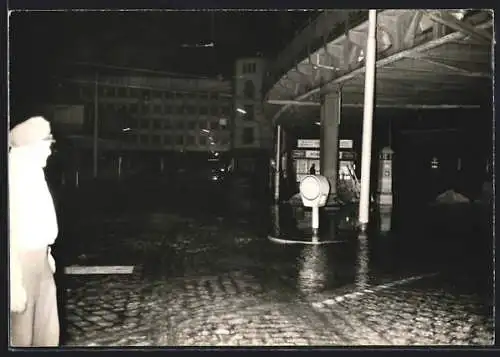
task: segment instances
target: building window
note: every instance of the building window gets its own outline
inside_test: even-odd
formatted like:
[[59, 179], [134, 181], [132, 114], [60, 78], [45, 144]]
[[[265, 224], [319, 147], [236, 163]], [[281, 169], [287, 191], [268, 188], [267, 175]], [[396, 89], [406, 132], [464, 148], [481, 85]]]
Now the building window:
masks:
[[138, 109], [138, 107], [137, 103], [131, 103], [129, 109], [130, 113], [134, 113], [133, 114], [137, 113]]
[[194, 145], [195, 143], [195, 137], [192, 135], [188, 135], [186, 141], [187, 145]]
[[83, 99], [88, 99], [90, 96], [90, 88], [85, 86], [81, 86], [83, 87], [80, 87], [80, 98]]
[[242, 138], [243, 144], [247, 144], [246, 145], [255, 143], [254, 142], [254, 128], [248, 127], [243, 129], [243, 134]]
[[176, 113], [179, 115], [183, 115], [184, 113], [184, 108], [183, 106], [180, 106], [176, 107]]
[[140, 96], [140, 92], [138, 88], [131, 88], [129, 89], [130, 95], [130, 97], [135, 98], [139, 98]]
[[143, 103], [141, 106], [141, 113], [146, 114], [150, 113], [149, 112], [149, 108], [150, 109], [148, 105], [148, 104]]
[[200, 115], [208, 115], [208, 108], [205, 106], [201, 106], [199, 109]]
[[219, 113], [219, 107], [215, 104], [213, 104], [210, 108], [210, 115], [215, 116], [217, 116]]
[[172, 92], [168, 92], [168, 91], [164, 93], [164, 98], [166, 99], [170, 99], [174, 98], [174, 93]]
[[184, 123], [185, 124], [183, 120], [177, 120], [175, 123], [176, 129], [181, 130], [183, 130], [185, 127]]
[[137, 128], [142, 129], [148, 129], [148, 123], [145, 119], [141, 118], [138, 118], [138, 124]]
[[256, 71], [256, 63], [254, 62], [248, 62], [243, 64], [243, 73], [255, 73]]
[[207, 140], [206, 136], [199, 136], [198, 139], [199, 145], [202, 146], [206, 146], [207, 144]]
[[171, 145], [172, 141], [171, 143], [171, 139], [170, 135], [164, 135], [163, 138], [163, 144], [166, 145]]
[[209, 122], [204, 120], [203, 120], [199, 122], [199, 125], [200, 129], [208, 129], [209, 127]]
[[176, 137], [176, 145], [183, 145], [184, 143], [184, 137], [183, 135], [179, 135], [177, 136]]
[[151, 143], [155, 145], [160, 145], [161, 143], [161, 136], [159, 135], [152, 135], [151, 138]]
[[254, 106], [252, 105], [245, 105], [244, 108], [245, 112], [244, 117], [244, 119], [249, 120], [253, 120], [254, 118]]
[[172, 107], [169, 105], [165, 105], [164, 108], [164, 113], [167, 114], [171, 114], [172, 112]]
[[128, 123], [129, 127], [134, 129], [138, 128], [138, 122], [137, 118], [128, 118]]
[[244, 97], [248, 99], [254, 99], [255, 95], [255, 86], [252, 80], [247, 80], [244, 85]]
[[223, 105], [221, 108], [221, 115], [225, 117], [230, 117], [231, 115], [231, 109], [229, 105]]
[[140, 143], [143, 144], [149, 144], [149, 137], [150, 136], [146, 135], [142, 134], [144, 135], [140, 135]]
[[196, 113], [196, 108], [192, 105], [186, 105], [186, 113], [192, 115]]
[[171, 129], [172, 127], [171, 122], [169, 118], [165, 118], [163, 121], [163, 125], [164, 129]]
[[197, 125], [196, 121], [192, 120], [188, 121], [188, 129], [191, 130], [195, 130], [196, 128], [196, 123]]
[[154, 113], [159, 114], [161, 113], [161, 109], [162, 109], [160, 105], [155, 105], [154, 108]]
[[127, 97], [127, 88], [123, 87], [118, 87], [117, 90], [117, 96], [120, 97]]
[[162, 120], [156, 119], [157, 120], [153, 120], [153, 128], [156, 129], [161, 129], [162, 127]]

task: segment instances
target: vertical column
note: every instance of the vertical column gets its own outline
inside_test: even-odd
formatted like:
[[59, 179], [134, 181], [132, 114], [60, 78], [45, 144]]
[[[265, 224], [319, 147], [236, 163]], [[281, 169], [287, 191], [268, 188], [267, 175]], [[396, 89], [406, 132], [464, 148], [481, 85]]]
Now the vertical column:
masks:
[[376, 40], [377, 10], [369, 10], [369, 27], [367, 43], [366, 58], [366, 71], [365, 78], [363, 123], [362, 144], [361, 173], [361, 187], [359, 207], [359, 222], [361, 231], [366, 231], [369, 218], [370, 188], [371, 148], [372, 150], [372, 126], [374, 101], [375, 81], [376, 49]]
[[281, 126], [277, 125], [276, 143], [275, 146], [275, 176], [274, 181], [275, 179], [274, 199], [276, 203], [279, 202], [280, 192], [280, 182], [281, 160]]
[[341, 92], [339, 91], [324, 96], [321, 108], [321, 125], [320, 148], [320, 174], [326, 177], [330, 185], [330, 194], [326, 204], [327, 206], [334, 204], [337, 196], [338, 157], [338, 141], [341, 112]]

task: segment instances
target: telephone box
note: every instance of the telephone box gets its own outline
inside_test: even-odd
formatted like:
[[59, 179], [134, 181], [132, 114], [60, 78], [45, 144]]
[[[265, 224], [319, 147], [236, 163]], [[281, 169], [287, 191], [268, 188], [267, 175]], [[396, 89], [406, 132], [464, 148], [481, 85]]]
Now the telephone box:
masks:
[[378, 196], [378, 204], [381, 206], [392, 206], [393, 202], [392, 181], [393, 169], [392, 171], [393, 157], [394, 151], [389, 147], [384, 147], [381, 151], [379, 155], [379, 173]]

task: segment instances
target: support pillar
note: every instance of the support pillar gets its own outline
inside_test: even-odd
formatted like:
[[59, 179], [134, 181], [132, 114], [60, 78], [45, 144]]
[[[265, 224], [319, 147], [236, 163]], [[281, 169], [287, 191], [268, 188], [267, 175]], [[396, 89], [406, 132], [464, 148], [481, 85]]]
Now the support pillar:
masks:
[[277, 124], [277, 129], [275, 149], [275, 175], [274, 179], [275, 183], [274, 192], [274, 200], [277, 204], [279, 202], [280, 194], [280, 183], [281, 161], [281, 126]]
[[320, 148], [320, 173], [327, 178], [330, 186], [330, 193], [325, 206], [334, 206], [338, 204], [337, 195], [338, 161], [339, 153], [338, 149], [339, 145], [339, 130], [341, 114], [341, 92], [337, 91], [324, 96], [321, 108], [321, 125]]
[[366, 231], [369, 220], [370, 188], [371, 148], [372, 150], [372, 129], [375, 83], [376, 57], [376, 37], [377, 15], [377, 10], [369, 10], [369, 27], [367, 43], [365, 84], [364, 97], [363, 127], [362, 140], [361, 175], [361, 183], [359, 209], [359, 225], [362, 232]]

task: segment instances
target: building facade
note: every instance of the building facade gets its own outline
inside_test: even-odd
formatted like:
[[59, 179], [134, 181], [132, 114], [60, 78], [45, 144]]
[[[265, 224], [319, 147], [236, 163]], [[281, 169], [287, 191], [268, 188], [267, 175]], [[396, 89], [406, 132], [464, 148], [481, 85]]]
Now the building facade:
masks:
[[[180, 78], [156, 74], [140, 75], [133, 73], [112, 73], [101, 70], [97, 73], [59, 78], [53, 105], [49, 106], [48, 113], [58, 131], [63, 135], [72, 138], [73, 146], [80, 148], [87, 168], [96, 141], [100, 172], [111, 166], [115, 170], [119, 160], [123, 169], [131, 165], [127, 163], [127, 156], [132, 157], [134, 152], [148, 151], [157, 156], [161, 170], [171, 162], [177, 162], [177, 166], [192, 160], [172, 159], [173, 156], [182, 157], [189, 155], [215, 161], [223, 159], [234, 164], [238, 162], [249, 163], [247, 169], [252, 171], [252, 157], [268, 151], [272, 144], [272, 126], [264, 116], [262, 108], [262, 85], [265, 62], [260, 58], [250, 58], [237, 61], [234, 81], [204, 78]], [[240, 160], [231, 160], [240, 153], [246, 158]], [[94, 131], [96, 121], [98, 130]]]

